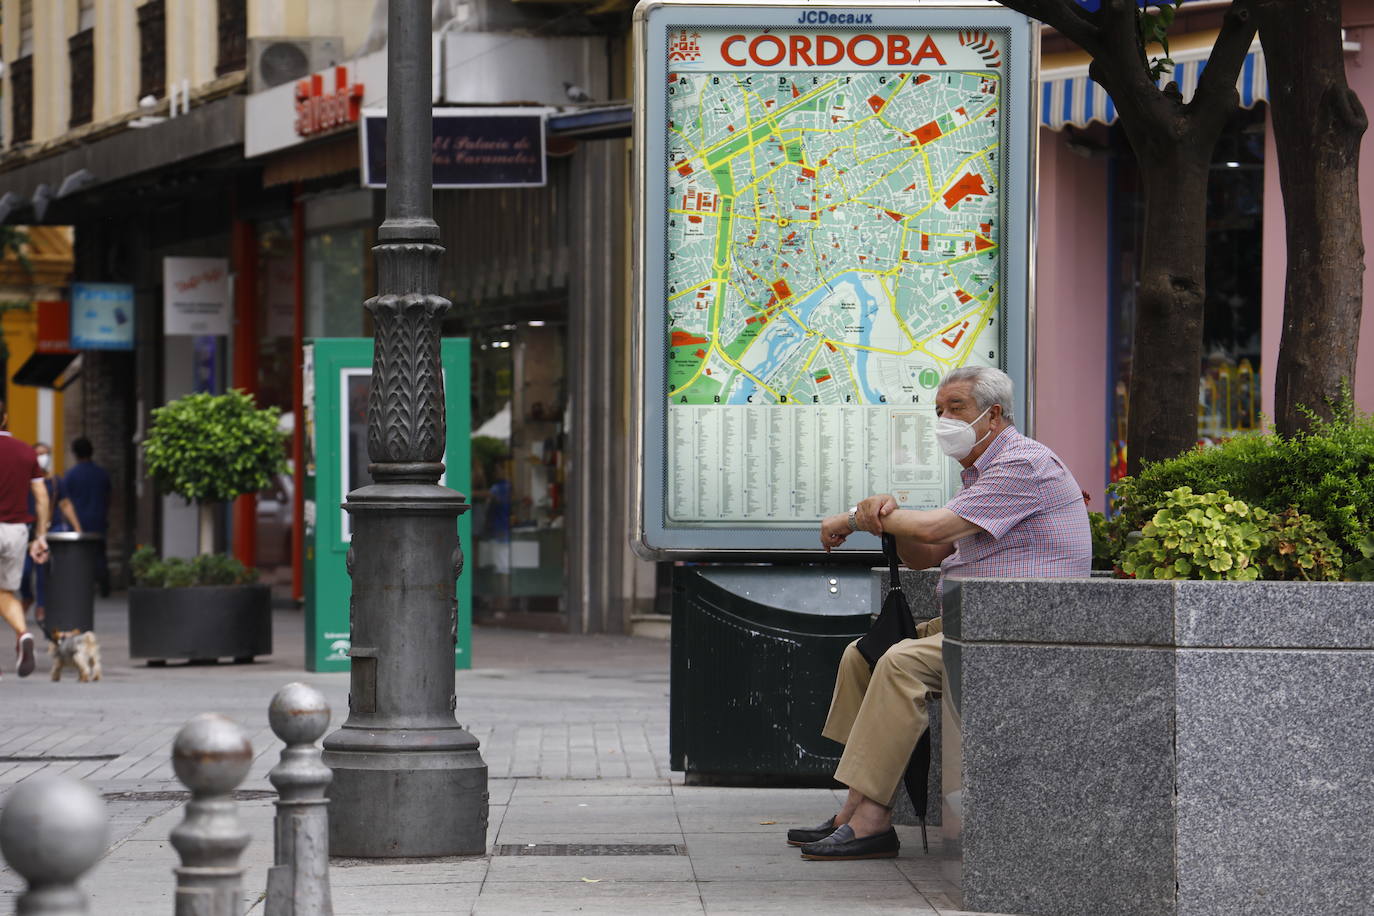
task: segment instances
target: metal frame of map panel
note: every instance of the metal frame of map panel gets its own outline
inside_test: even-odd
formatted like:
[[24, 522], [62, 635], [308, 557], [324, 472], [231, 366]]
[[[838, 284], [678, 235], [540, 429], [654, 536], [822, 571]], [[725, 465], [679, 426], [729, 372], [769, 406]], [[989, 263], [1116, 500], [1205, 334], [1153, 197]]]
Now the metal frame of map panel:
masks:
[[[758, 557], [780, 553], [822, 555], [816, 520], [756, 523], [745, 519], [669, 521], [668, 459], [669, 431], [667, 342], [668, 180], [668, 86], [669, 60], [669, 43], [686, 29], [811, 34], [921, 33], [938, 30], [993, 33], [1006, 42], [1000, 51], [1002, 121], [1000, 125], [1001, 176], [999, 214], [1003, 222], [998, 249], [1001, 271], [997, 310], [1001, 326], [996, 360], [1016, 384], [1016, 418], [1023, 431], [1032, 432], [1034, 233], [1035, 174], [1037, 151], [1037, 93], [1033, 91], [1038, 69], [1039, 28], [1031, 19], [986, 0], [947, 0], [942, 4], [809, 2], [754, 4], [652, 0], [640, 3], [634, 15], [636, 73], [635, 130], [634, 294], [635, 298], [634, 346], [636, 449], [633, 486], [639, 509], [631, 545], [643, 558]], [[879, 549], [875, 537], [856, 534], [838, 553], [859, 557]], [[957, 468], [953, 463], [943, 473], [946, 500], [958, 484]], [[971, 44], [985, 62], [993, 59], [992, 51], [979, 48], [977, 34], [958, 43]], [[759, 46], [769, 54], [787, 44], [768, 40]], [[975, 72], [987, 67], [962, 66], [961, 71]], [[731, 50], [736, 53], [748, 47], [736, 41]], [[866, 53], [883, 42], [860, 45]], [[773, 72], [798, 72], [789, 65]]]

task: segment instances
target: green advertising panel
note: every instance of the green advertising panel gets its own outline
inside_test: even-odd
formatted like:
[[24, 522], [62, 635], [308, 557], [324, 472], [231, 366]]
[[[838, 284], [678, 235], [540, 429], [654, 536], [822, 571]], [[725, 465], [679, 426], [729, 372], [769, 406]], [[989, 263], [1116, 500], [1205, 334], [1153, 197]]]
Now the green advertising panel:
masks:
[[[374, 341], [365, 338], [317, 339], [307, 346], [304, 363], [306, 455], [305, 530], [306, 666], [311, 672], [344, 671], [349, 669], [351, 581], [345, 566], [351, 536], [349, 515], [341, 507], [347, 492], [373, 482], [367, 470], [367, 409]], [[445, 381], [447, 439], [444, 459], [446, 473], [439, 483], [465, 494], [470, 492], [471, 467], [470, 351], [468, 339], [444, 338], [440, 355]], [[455, 668], [471, 667], [472, 551], [471, 515], [465, 512], [458, 520], [459, 540], [469, 561], [457, 582], [458, 626]]]

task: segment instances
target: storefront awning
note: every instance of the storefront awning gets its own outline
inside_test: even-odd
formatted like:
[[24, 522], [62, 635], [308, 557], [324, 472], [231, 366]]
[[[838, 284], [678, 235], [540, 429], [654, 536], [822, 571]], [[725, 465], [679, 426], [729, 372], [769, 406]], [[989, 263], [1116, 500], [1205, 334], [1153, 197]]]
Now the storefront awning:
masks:
[[34, 387], [50, 388], [60, 391], [66, 388], [79, 377], [81, 368], [80, 354], [76, 352], [54, 353], [34, 352], [13, 375], [12, 380], [15, 384]]
[[[1091, 58], [1082, 51], [1043, 56], [1041, 64], [1041, 125], [1060, 131], [1067, 125], [1085, 127], [1093, 121], [1110, 125], [1118, 118], [1115, 105], [1106, 91], [1087, 76]], [[1172, 41], [1169, 56], [1175, 63], [1173, 70], [1159, 81], [1161, 86], [1177, 81], [1185, 103], [1192, 99], [1216, 36], [1216, 31], [1186, 34]], [[1262, 52], [1256, 39], [1246, 57], [1237, 82], [1241, 106], [1248, 109], [1267, 98], [1268, 85]]]

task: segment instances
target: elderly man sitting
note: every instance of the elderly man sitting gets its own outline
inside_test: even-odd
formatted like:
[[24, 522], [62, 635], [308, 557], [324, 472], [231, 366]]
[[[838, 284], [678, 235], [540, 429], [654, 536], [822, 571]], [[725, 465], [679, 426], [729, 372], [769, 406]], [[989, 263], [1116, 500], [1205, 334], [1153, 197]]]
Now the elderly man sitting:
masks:
[[[947, 374], [936, 395], [937, 438], [942, 451], [962, 465], [963, 489], [941, 509], [929, 510], [900, 509], [891, 495], [871, 496], [849, 512], [830, 516], [821, 523], [821, 540], [827, 550], [840, 545], [853, 531], [894, 534], [902, 560], [909, 568], [941, 567], [941, 586], [946, 577], [1078, 577], [1090, 575], [1091, 536], [1081, 488], [1062, 461], [1047, 447], [1018, 433], [1012, 425], [1012, 382], [1006, 374], [994, 368], [962, 368]], [[943, 689], [941, 620], [918, 626], [918, 638], [901, 641], [889, 649], [872, 670], [853, 643], [843, 652], [824, 735], [846, 746], [834, 778], [850, 788], [842, 809], [820, 827], [788, 831], [788, 839], [807, 859], [832, 860], [896, 857], [900, 844], [891, 824], [891, 805], [912, 752], [927, 724], [926, 693]]]

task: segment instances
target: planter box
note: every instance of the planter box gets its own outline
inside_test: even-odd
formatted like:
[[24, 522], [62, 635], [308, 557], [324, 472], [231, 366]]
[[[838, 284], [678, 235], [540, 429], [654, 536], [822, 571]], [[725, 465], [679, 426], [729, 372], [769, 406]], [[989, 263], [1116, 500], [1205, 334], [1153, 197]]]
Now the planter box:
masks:
[[949, 686], [962, 718], [962, 791], [954, 797], [947, 776], [946, 801], [962, 808], [962, 837], [962, 901], [966, 909], [1023, 914], [1369, 914], [1374, 908], [1374, 732], [1374, 583], [1328, 583], [967, 579], [947, 598], [945, 624]]
[[176, 658], [211, 660], [223, 657], [246, 661], [272, 652], [271, 587], [264, 585], [242, 585], [183, 588], [130, 588], [129, 593], [129, 649], [131, 658], [157, 660]]

